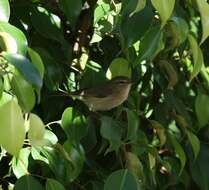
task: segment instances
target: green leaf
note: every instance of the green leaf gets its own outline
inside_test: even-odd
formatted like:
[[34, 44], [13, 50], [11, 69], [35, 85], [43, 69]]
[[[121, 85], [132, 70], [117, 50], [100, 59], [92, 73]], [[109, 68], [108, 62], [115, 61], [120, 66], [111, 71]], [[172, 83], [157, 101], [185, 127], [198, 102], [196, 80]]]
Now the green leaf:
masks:
[[208, 175], [209, 177], [209, 161], [208, 163], [209, 157], [209, 146], [204, 143], [202, 143], [200, 147], [201, 147], [199, 154], [195, 162], [192, 162], [191, 159], [189, 163], [190, 167], [190, 173], [194, 182], [198, 185], [199, 189], [204, 190], [209, 190]]
[[20, 103], [21, 108], [27, 112], [30, 112], [34, 106], [35, 104], [35, 94], [32, 86], [20, 75], [14, 75], [12, 79], [11, 84], [12, 90], [17, 97], [18, 99], [19, 105]]
[[29, 126], [28, 137], [32, 146], [40, 146], [44, 144], [45, 125], [44, 124], [42, 120], [36, 115], [32, 113], [30, 115], [29, 122]]
[[17, 100], [13, 97], [15, 96], [12, 96], [12, 95], [5, 92], [4, 93], [3, 91], [2, 96], [0, 100], [0, 106], [2, 106], [7, 103], [13, 99]]
[[135, 156], [135, 154], [131, 152], [127, 152], [126, 155], [126, 166], [128, 170], [132, 172], [132, 174], [140, 180], [143, 181], [145, 176], [144, 175], [143, 166], [141, 162], [137, 156], [136, 154]]
[[131, 74], [132, 72], [130, 63], [125, 59], [123, 58], [115, 58], [110, 64], [110, 65], [106, 73], [107, 78], [111, 79], [112, 78], [116, 77], [117, 76], [126, 76], [130, 78], [131, 78]]
[[71, 158], [73, 168], [72, 168], [70, 172], [69, 170], [70, 174], [70, 177], [71, 181], [77, 178], [81, 171], [82, 171], [85, 159], [85, 153], [83, 148], [81, 144], [77, 144], [75, 147], [74, 145], [69, 142], [71, 141], [66, 141], [64, 144], [64, 148], [66, 152], [67, 152], [69, 156], [70, 154], [70, 160]]
[[195, 161], [199, 153], [200, 149], [200, 142], [197, 136], [191, 132], [187, 130], [187, 135], [193, 150], [194, 155], [194, 159]]
[[65, 132], [67, 136], [69, 141], [72, 142], [79, 142], [83, 136], [84, 137], [87, 134], [86, 119], [84, 116], [75, 111], [75, 109], [71, 107], [70, 107], [66, 109], [65, 110], [62, 116], [62, 120], [61, 125]]
[[14, 54], [3, 52], [2, 54], [9, 63], [15, 66], [16, 69], [23, 75], [25, 79], [33, 85], [37, 87], [37, 88], [41, 88], [42, 86], [42, 80], [40, 74], [36, 68], [27, 58], [22, 55], [18, 54]]
[[162, 27], [166, 24], [167, 20], [171, 17], [174, 7], [175, 3], [175, 0], [151, 0], [152, 4], [156, 10], [157, 10], [159, 14], [161, 19], [161, 23]]
[[209, 35], [209, 24], [208, 20], [209, 16], [209, 3], [208, 5], [207, 1], [203, 0], [196, 0], [196, 4], [197, 3], [201, 18], [202, 30], [202, 36], [201, 43], [202, 43], [206, 40]]
[[179, 46], [181, 44], [187, 39], [189, 32], [189, 27], [186, 21], [180, 17], [172, 17], [170, 21], [166, 24], [165, 28], [166, 34], [170, 40], [169, 42], [170, 46], [168, 46], [172, 49]]
[[179, 173], [179, 177], [180, 176], [185, 166], [186, 162], [186, 156], [184, 151], [181, 145], [171, 133], [169, 136], [169, 137], [171, 141], [174, 148], [175, 152], [178, 156], [179, 159], [181, 163], [181, 168]]
[[46, 146], [48, 143], [49, 146], [54, 145], [58, 142], [58, 138], [57, 137], [52, 131], [45, 129], [44, 138], [44, 139]]
[[142, 39], [140, 45], [139, 54], [137, 58], [137, 64], [144, 60], [149, 60], [151, 59], [159, 53], [164, 47], [163, 38], [163, 34], [159, 27], [154, 27], [149, 30]]
[[3, 94], [4, 88], [4, 81], [2, 77], [0, 77], [0, 101], [1, 99]]
[[0, 21], [3, 21], [8, 22], [9, 20], [10, 14], [10, 10], [9, 1], [7, 0], [1, 0], [0, 3]]
[[128, 170], [124, 169], [120, 170], [119, 170], [112, 173], [107, 179], [104, 186], [104, 190], [134, 190], [138, 190], [137, 183], [134, 177]]
[[39, 34], [45, 37], [46, 38], [54, 40], [58, 42], [62, 42], [64, 41], [64, 37], [63, 37], [61, 29], [58, 27], [53, 19], [52, 14], [47, 12], [46, 10], [42, 12], [34, 8], [31, 14], [31, 18], [32, 24]]
[[17, 53], [18, 49], [16, 41], [11, 34], [10, 34], [6, 32], [0, 32], [0, 48], [4, 51], [11, 53]]
[[23, 145], [25, 137], [25, 133], [24, 121], [21, 110], [18, 104], [13, 100], [12, 100], [0, 107], [0, 143], [7, 151], [8, 152], [13, 155], [18, 156], [19, 152]]
[[198, 121], [199, 121], [199, 127], [203, 127], [204, 126], [208, 123], [209, 119], [209, 96], [200, 92], [198, 92], [198, 96], [196, 97], [195, 104], [195, 109]]
[[43, 186], [33, 177], [29, 175], [24, 175], [26, 176], [23, 176], [19, 179], [16, 181], [14, 188], [14, 190], [44, 190]]
[[150, 120], [150, 122], [152, 126], [156, 131], [160, 141], [160, 146], [162, 147], [166, 142], [166, 140], [167, 138], [165, 133], [165, 129], [159, 122], [154, 120]]
[[126, 139], [132, 141], [136, 139], [137, 137], [137, 132], [139, 125], [139, 119], [138, 115], [134, 111], [127, 109], [126, 112], [127, 112], [128, 124], [127, 134]]
[[[41, 76], [41, 77], [43, 81], [44, 75], [44, 65], [40, 56], [36, 51], [30, 48], [28, 48], [28, 54], [32, 63], [36, 68], [39, 72]], [[37, 99], [37, 103], [39, 103], [41, 98], [41, 89], [37, 88], [36, 87]]]
[[58, 85], [60, 82], [62, 78], [63, 73], [62, 73], [58, 63], [57, 62], [54, 57], [49, 54], [47, 50], [42, 48], [39, 48], [35, 50], [40, 54], [41, 58], [43, 61], [45, 69], [44, 76], [44, 81], [47, 88], [51, 90], [56, 90]]
[[13, 157], [12, 162], [12, 169], [16, 177], [19, 178], [23, 176], [28, 174], [28, 161], [30, 153], [30, 148], [29, 147], [21, 149], [19, 154], [18, 158]]
[[42, 80], [44, 76], [44, 65], [42, 60], [40, 56], [36, 51], [31, 48], [28, 48], [28, 53], [32, 63], [36, 68], [39, 72], [41, 76]]
[[74, 30], [76, 25], [76, 24], [82, 8], [82, 0], [75, 0], [77, 1], [71, 0], [60, 0], [59, 3], [60, 9], [63, 11], [70, 22], [70, 26], [71, 25]]
[[5, 22], [1, 22], [0, 20], [0, 32], [4, 32], [9, 34], [10, 38], [12, 37], [16, 42], [16, 44], [14, 44], [12, 39], [12, 41], [10, 40], [6, 42], [11, 43], [13, 43], [13, 45], [17, 46], [17, 53], [19, 53], [25, 55], [27, 50], [27, 40], [23, 32], [14, 26], [8, 23]]
[[104, 2], [100, 3], [95, 9], [94, 14], [94, 24], [96, 24], [100, 19], [104, 18], [104, 16], [108, 14], [110, 10], [110, 5]]
[[122, 133], [122, 129], [118, 122], [112, 119], [114, 118], [103, 116], [101, 118], [101, 125], [100, 132], [101, 136], [109, 141], [110, 145], [109, 149], [106, 151], [109, 152], [113, 150], [118, 150], [121, 144]]
[[[127, 1], [127, 3], [122, 2], [122, 10], [124, 10], [122, 13], [121, 23], [120, 27], [122, 36], [122, 41], [124, 48], [128, 48], [129, 47], [137, 41], [143, 36], [150, 26], [152, 20], [154, 16], [153, 13], [151, 6], [150, 6], [148, 2], [144, 9], [137, 11], [138, 3], [140, 3], [139, 0], [129, 0], [131, 1]], [[142, 27], [139, 27], [139, 22]], [[143, 5], [140, 7], [143, 8]]]
[[190, 79], [191, 80], [198, 75], [198, 74], [201, 70], [204, 64], [204, 60], [203, 56], [202, 51], [198, 45], [196, 39], [191, 35], [188, 36], [188, 37], [193, 58], [194, 66], [193, 70], [191, 74]]
[[46, 164], [50, 164], [49, 163], [48, 159], [43, 156], [41, 152], [40, 147], [31, 147], [31, 155], [34, 160], [39, 160], [45, 162]]
[[63, 183], [68, 183], [73, 181], [80, 173], [83, 167], [84, 159], [85, 161], [85, 156], [84, 151], [81, 145], [77, 144], [75, 148], [69, 141], [68, 141], [64, 143], [64, 148], [62, 145], [58, 144], [56, 146], [52, 147], [45, 147], [41, 150], [44, 156], [48, 159], [49, 163], [49, 166], [55, 175], [57, 179]]
[[64, 186], [56, 180], [54, 179], [47, 179], [46, 184], [46, 190], [65, 190]]

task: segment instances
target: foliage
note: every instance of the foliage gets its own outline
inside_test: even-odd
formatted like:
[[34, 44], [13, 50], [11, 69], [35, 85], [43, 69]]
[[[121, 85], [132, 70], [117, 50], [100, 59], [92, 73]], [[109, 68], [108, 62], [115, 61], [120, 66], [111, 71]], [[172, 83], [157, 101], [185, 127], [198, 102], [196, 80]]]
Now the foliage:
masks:
[[[0, 162], [0, 189], [11, 189], [84, 190], [119, 189], [123, 190], [168, 189], [194, 189], [209, 190], [209, 145], [209, 56], [208, 52], [209, 44], [209, 4], [204, 0], [49, 0], [0, 0], [0, 143], [1, 147]], [[90, 112], [86, 106], [80, 101], [67, 96], [62, 93], [93, 86], [118, 75], [128, 76], [132, 79], [133, 83], [128, 99], [123, 105], [106, 112]]]

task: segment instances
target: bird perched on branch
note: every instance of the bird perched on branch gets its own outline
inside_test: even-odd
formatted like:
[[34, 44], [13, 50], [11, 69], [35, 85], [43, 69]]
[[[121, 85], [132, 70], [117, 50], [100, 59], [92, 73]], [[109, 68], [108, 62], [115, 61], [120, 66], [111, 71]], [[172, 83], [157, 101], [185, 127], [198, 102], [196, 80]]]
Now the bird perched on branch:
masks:
[[67, 95], [77, 98], [82, 101], [88, 106], [91, 111], [102, 111], [109, 110], [122, 104], [128, 97], [131, 86], [131, 81], [128, 77], [122, 76], [117, 76], [110, 80], [91, 88], [87, 88], [79, 90], [74, 92], [71, 92]]

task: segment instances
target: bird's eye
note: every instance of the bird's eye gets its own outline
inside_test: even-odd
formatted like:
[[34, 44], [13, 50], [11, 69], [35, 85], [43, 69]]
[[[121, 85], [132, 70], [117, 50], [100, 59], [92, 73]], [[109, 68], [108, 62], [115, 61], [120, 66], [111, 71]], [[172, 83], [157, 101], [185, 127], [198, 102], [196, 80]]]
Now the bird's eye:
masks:
[[123, 80], [119, 81], [119, 84], [125, 84], [127, 82], [125, 81], [121, 81]]

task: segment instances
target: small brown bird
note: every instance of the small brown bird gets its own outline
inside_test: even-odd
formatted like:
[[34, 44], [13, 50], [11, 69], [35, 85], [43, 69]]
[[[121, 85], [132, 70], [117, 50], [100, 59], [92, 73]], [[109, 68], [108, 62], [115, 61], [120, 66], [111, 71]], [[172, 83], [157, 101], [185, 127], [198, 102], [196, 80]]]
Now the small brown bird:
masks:
[[88, 88], [69, 93], [69, 95], [77, 98], [84, 102], [89, 108], [92, 111], [100, 111], [109, 110], [122, 104], [128, 97], [131, 86], [131, 81], [128, 77], [122, 76], [117, 76], [110, 80], [91, 88]]

